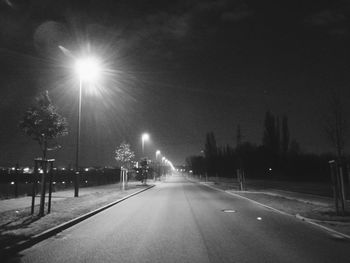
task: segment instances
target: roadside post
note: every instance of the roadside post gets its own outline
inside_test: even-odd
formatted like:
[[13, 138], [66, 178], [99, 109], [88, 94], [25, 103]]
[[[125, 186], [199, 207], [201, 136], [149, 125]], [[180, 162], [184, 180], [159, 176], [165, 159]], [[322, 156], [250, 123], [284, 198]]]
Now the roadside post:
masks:
[[345, 215], [345, 198], [346, 200], [345, 193], [344, 183], [343, 172], [343, 167], [341, 164], [339, 167], [339, 181], [341, 200], [342, 210], [342, 214]]
[[35, 161], [34, 173], [32, 185], [32, 193], [31, 210], [31, 211], [32, 216], [34, 212], [35, 200], [36, 192], [38, 176], [38, 162]]
[[335, 161], [336, 160], [333, 160], [329, 161], [329, 162], [331, 174], [331, 185], [333, 193], [334, 203], [337, 216], [339, 213], [338, 196], [337, 178], [336, 173], [337, 175], [337, 165]]
[[20, 164], [16, 163], [15, 170], [14, 185], [14, 194], [17, 199], [18, 196], [18, 191], [19, 175], [19, 165]]
[[241, 191], [245, 190], [245, 177], [244, 170], [242, 169], [237, 169], [236, 171], [238, 184], [239, 186], [239, 190]]
[[51, 209], [52, 184], [52, 176], [54, 159], [48, 159], [36, 158], [35, 160], [33, 184], [32, 189], [32, 199], [31, 214], [35, 213], [34, 212], [36, 189], [39, 171], [39, 167], [41, 170], [41, 193], [40, 200], [39, 217], [44, 216], [45, 201], [46, 189], [46, 178], [48, 173], [49, 175], [49, 190], [48, 209], [48, 213], [50, 213]]
[[126, 189], [127, 183], [127, 174], [128, 170], [122, 167], [121, 166], [120, 175], [120, 179], [121, 189], [124, 190]]
[[49, 173], [49, 191], [48, 208], [47, 213], [49, 214], [51, 211], [51, 206], [52, 190], [52, 186], [53, 170], [53, 161], [51, 161], [53, 160], [49, 161], [50, 168]]
[[331, 186], [333, 191], [334, 203], [336, 211], [337, 216], [338, 215], [340, 214], [339, 207], [339, 201], [341, 206], [343, 216], [345, 213], [345, 194], [344, 183], [343, 172], [343, 168], [341, 164], [339, 166], [338, 163], [334, 160], [329, 161], [329, 162], [331, 174]]
[[350, 165], [348, 164], [347, 163], [347, 168], [348, 182], [348, 191], [350, 191]]

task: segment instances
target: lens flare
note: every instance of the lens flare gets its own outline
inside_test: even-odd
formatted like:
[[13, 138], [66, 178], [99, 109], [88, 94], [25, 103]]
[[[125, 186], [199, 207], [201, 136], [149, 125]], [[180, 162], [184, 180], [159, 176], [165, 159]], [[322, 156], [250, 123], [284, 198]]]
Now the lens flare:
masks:
[[98, 59], [97, 59], [93, 57], [84, 57], [86, 58], [81, 58], [76, 60], [75, 67], [75, 69], [80, 79], [84, 82], [96, 82], [99, 78], [101, 74], [101, 65]]

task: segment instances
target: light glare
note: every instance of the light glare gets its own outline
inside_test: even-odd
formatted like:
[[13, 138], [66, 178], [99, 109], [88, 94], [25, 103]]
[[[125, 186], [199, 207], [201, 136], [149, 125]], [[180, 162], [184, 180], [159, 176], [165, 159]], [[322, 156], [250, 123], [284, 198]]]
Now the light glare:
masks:
[[101, 70], [101, 68], [100, 64], [98, 60], [92, 57], [88, 57], [86, 58], [82, 58], [77, 60], [75, 66], [76, 71], [79, 77], [82, 81], [94, 82], [95, 81], [99, 78]]
[[143, 134], [142, 135], [142, 140], [144, 141], [148, 141], [149, 139], [149, 134], [145, 133]]

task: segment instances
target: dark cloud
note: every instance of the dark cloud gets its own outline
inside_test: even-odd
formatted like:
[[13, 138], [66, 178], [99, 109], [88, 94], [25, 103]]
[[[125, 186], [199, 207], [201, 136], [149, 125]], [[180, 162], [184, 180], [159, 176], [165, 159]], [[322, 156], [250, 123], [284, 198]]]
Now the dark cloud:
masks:
[[306, 24], [314, 28], [322, 29], [328, 32], [329, 34], [334, 35], [344, 35], [348, 34], [348, 25], [349, 19], [347, 15], [341, 11], [338, 10], [326, 9], [316, 13], [308, 16], [305, 20]]
[[135, 29], [139, 31], [138, 34], [153, 38], [157, 40], [170, 38], [175, 39], [180, 39], [186, 37], [190, 27], [189, 23], [190, 19], [190, 14], [172, 14], [164, 12], [158, 12], [160, 13], [151, 14], [139, 20], [138, 23], [139, 28]]
[[236, 2], [238, 1], [220, 0], [216, 0], [212, 1], [208, 0], [203, 0], [205, 1], [194, 1], [198, 3], [196, 3], [195, 8], [200, 11], [205, 11], [217, 9], [223, 9], [227, 7], [230, 3], [231, 2]]
[[308, 17], [306, 20], [310, 25], [315, 26], [328, 26], [336, 24], [341, 23], [347, 20], [347, 17], [343, 14], [337, 11], [331, 10], [324, 10], [316, 14], [314, 14]]
[[234, 10], [236, 11], [223, 12], [221, 15], [221, 19], [224, 21], [238, 21], [246, 19], [252, 16], [255, 13], [251, 10]]

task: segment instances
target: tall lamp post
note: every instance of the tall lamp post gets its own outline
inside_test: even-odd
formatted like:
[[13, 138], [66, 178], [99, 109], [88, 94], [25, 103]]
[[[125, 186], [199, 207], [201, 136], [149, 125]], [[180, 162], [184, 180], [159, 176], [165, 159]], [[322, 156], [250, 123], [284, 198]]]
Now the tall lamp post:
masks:
[[163, 156], [161, 160], [162, 161], [161, 165], [162, 163], [162, 175], [165, 175], [166, 177], [165, 168], [165, 164], [166, 158]]
[[92, 82], [96, 81], [100, 74], [101, 69], [98, 60], [92, 57], [85, 57], [76, 60], [75, 65], [75, 69], [77, 74], [79, 78], [79, 94], [78, 111], [77, 130], [76, 153], [75, 167], [74, 190], [74, 197], [79, 197], [79, 165], [80, 145], [81, 123], [82, 99], [82, 95], [83, 83], [88, 82], [92, 83]]
[[[158, 161], [158, 156], [160, 156], [161, 152], [162, 151], [158, 150], [156, 152], [155, 159], [155, 163], [157, 171], [155, 171], [159, 174], [157, 175], [160, 176], [160, 170], [159, 172], [160, 168], [160, 165]], [[156, 180], [156, 176], [154, 172], [154, 181]]]

